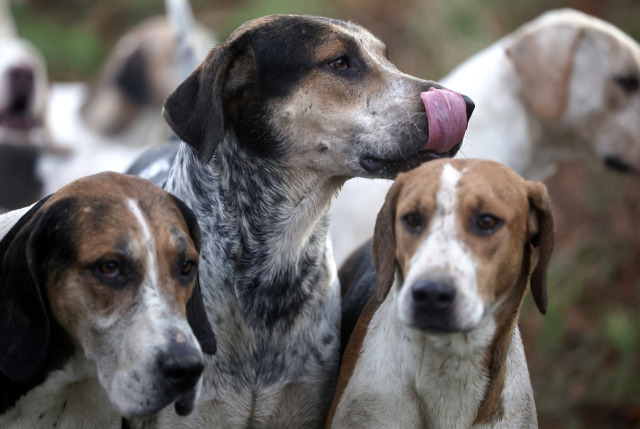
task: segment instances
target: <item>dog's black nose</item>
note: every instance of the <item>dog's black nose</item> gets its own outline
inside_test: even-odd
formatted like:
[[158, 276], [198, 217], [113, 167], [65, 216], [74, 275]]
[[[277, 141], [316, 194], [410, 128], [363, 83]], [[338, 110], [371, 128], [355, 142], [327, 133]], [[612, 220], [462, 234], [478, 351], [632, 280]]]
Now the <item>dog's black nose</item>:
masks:
[[439, 281], [423, 280], [414, 284], [411, 290], [414, 304], [419, 311], [432, 312], [442, 312], [448, 310], [453, 304], [456, 294], [456, 290], [447, 283]]
[[197, 349], [185, 343], [173, 343], [169, 348], [167, 352], [162, 354], [159, 359], [159, 366], [163, 374], [177, 384], [184, 384], [185, 388], [195, 385], [204, 368], [204, 364], [201, 355]]
[[467, 118], [467, 122], [469, 121], [473, 112], [475, 108], [475, 104], [470, 98], [466, 96], [461, 94], [464, 101], [465, 101], [466, 107]]

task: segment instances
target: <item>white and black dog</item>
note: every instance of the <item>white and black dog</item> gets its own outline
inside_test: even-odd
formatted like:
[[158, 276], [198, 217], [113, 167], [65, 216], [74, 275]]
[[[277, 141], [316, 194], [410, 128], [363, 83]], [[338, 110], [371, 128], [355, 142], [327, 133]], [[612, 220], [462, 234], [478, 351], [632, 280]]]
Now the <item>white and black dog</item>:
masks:
[[328, 232], [328, 211], [331, 200], [346, 180], [352, 177], [391, 177], [429, 160], [454, 155], [459, 148], [474, 105], [467, 97], [441, 88], [438, 84], [401, 73], [387, 58], [386, 46], [359, 25], [321, 17], [276, 15], [247, 22], [216, 48], [164, 103], [164, 117], [183, 142], [164, 186], [194, 210], [202, 228], [200, 276], [205, 306], [217, 338], [218, 353], [206, 359], [202, 398], [192, 414], [182, 419], [171, 412], [162, 413], [153, 423], [161, 427], [254, 428], [305, 428], [323, 426], [337, 374], [339, 358], [340, 293]]

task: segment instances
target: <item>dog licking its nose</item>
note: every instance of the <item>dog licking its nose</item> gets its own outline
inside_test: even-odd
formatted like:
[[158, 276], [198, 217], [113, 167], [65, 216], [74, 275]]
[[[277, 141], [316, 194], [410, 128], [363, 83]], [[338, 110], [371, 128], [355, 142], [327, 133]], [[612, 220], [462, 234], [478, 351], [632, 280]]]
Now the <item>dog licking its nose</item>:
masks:
[[422, 150], [431, 150], [437, 153], [444, 153], [450, 151], [454, 146], [462, 141], [467, 127], [467, 120], [474, 108], [473, 102], [469, 99], [454, 91], [432, 87], [427, 91], [421, 93], [421, 97], [424, 104], [427, 115], [429, 127], [429, 135], [427, 143]]

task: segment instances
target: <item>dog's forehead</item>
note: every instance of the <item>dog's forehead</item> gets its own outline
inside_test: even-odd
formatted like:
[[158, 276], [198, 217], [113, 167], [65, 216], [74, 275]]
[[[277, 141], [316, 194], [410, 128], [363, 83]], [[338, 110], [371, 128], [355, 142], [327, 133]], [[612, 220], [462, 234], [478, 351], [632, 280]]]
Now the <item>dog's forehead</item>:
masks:
[[526, 189], [525, 180], [507, 166], [493, 161], [469, 159], [448, 159], [429, 162], [409, 173], [399, 175], [398, 179], [403, 186], [398, 207], [414, 205], [428, 206], [438, 204], [437, 193], [446, 191], [462, 204], [469, 205], [487, 204], [494, 205], [517, 206], [526, 202]]
[[[136, 205], [147, 220], [151, 228], [161, 231], [187, 231], [186, 223], [175, 203], [166, 192], [147, 181], [136, 177], [110, 173], [102, 173], [87, 177], [67, 185], [53, 195], [43, 208], [44, 210], [60, 201], [72, 198], [77, 213], [68, 213], [68, 221], [74, 223], [70, 227], [84, 231], [105, 234], [112, 233], [116, 231], [132, 231], [137, 229], [139, 220], [131, 209], [131, 204]], [[167, 229], [169, 225], [174, 228]]]
[[241, 38], [259, 34], [261, 40], [272, 39], [286, 39], [293, 38], [301, 42], [309, 39], [315, 43], [326, 41], [331, 37], [340, 37], [356, 41], [360, 44], [369, 45], [383, 51], [387, 48], [384, 43], [363, 27], [357, 24], [330, 18], [306, 15], [270, 15], [249, 21], [243, 24], [229, 36], [227, 43], [233, 43]]

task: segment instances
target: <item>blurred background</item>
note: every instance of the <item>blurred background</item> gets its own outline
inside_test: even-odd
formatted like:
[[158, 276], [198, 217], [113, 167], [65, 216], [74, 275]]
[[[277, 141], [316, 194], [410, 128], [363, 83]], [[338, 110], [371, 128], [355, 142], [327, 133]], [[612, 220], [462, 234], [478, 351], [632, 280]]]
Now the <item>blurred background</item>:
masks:
[[[602, 166], [573, 161], [562, 163], [557, 173], [547, 181], [555, 207], [557, 226], [556, 248], [549, 277], [549, 312], [541, 317], [528, 297], [520, 320], [542, 428], [640, 428], [640, 179], [605, 170]], [[390, 58], [402, 71], [419, 77], [437, 80], [460, 62], [548, 9], [571, 7], [611, 22], [636, 39], [640, 41], [640, 0], [577, 0], [573, 1], [521, 0], [191, 0], [197, 19], [223, 40], [245, 20], [272, 13], [299, 13], [321, 15], [354, 21], [368, 28], [388, 45]], [[44, 54], [51, 82], [92, 81], [118, 39], [136, 24], [149, 17], [164, 13], [164, 2], [160, 0], [17, 0], [10, 3], [19, 34], [33, 43]]]

